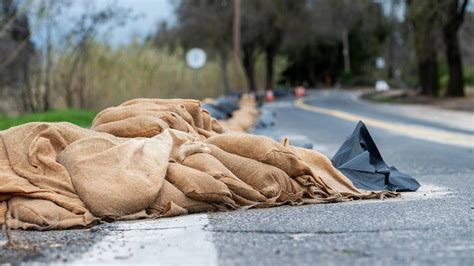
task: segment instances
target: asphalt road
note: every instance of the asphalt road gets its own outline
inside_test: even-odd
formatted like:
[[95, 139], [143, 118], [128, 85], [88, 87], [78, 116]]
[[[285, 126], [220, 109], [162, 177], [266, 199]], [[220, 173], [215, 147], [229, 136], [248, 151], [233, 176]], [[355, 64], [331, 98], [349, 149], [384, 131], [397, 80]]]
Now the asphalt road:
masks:
[[[404, 194], [400, 200], [367, 201], [287, 207], [198, 215], [148, 221], [105, 224], [92, 229], [51, 232], [13, 232], [14, 240], [30, 248], [23, 250], [0, 250], [0, 263], [26, 263], [71, 262], [75, 263], [98, 262], [126, 263], [141, 262], [164, 264], [275, 265], [310, 265], [373, 264], [377, 265], [424, 264], [474, 265], [474, 180], [474, 153], [472, 145], [451, 145], [438, 141], [425, 141], [421, 135], [415, 138], [403, 132], [393, 132], [385, 127], [368, 127], [386, 162], [416, 177], [423, 186], [420, 192]], [[276, 138], [287, 136], [296, 143], [312, 143], [314, 148], [331, 156], [354, 128], [357, 123], [331, 115], [300, 109], [295, 106], [294, 99], [288, 98], [264, 107], [276, 114], [276, 126], [270, 130], [261, 130], [256, 133], [271, 135]], [[427, 130], [441, 130], [447, 134], [462, 134], [472, 138], [474, 132], [464, 129], [402, 115], [388, 107], [359, 101], [350, 94], [343, 92], [323, 92], [312, 92], [305, 100], [306, 104], [334, 110], [338, 110], [386, 122], [407, 125], [421, 125]], [[0, 242], [5, 238], [0, 235]]]

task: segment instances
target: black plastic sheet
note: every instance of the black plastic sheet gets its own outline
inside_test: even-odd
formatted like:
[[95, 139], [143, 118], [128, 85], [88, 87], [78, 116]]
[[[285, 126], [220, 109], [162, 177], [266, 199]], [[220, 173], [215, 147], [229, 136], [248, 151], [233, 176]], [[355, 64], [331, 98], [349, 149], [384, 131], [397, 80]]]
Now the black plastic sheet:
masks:
[[416, 179], [407, 174], [401, 172], [393, 166], [388, 166], [383, 159], [365, 124], [360, 120], [354, 131], [346, 140], [332, 158], [333, 165], [349, 178], [357, 188], [368, 190], [410, 191], [416, 191], [420, 186]]

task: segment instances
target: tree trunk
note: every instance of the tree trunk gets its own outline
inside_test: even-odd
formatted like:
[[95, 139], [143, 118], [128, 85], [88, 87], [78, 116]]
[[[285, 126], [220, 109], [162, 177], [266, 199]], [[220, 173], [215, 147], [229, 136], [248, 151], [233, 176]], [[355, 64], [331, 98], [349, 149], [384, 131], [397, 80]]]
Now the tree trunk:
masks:
[[32, 112], [34, 113], [38, 111], [36, 107], [35, 100], [35, 96], [34, 98], [33, 94], [30, 77], [29, 76], [30, 72], [29, 65], [27, 62], [24, 67], [23, 77], [24, 79], [24, 87], [21, 89], [24, 91], [22, 96], [24, 103], [25, 111], [28, 112]]
[[265, 86], [266, 90], [273, 90], [274, 84], [274, 67], [275, 49], [272, 47], [266, 49], [266, 84]]
[[226, 52], [222, 52], [220, 58], [221, 67], [222, 71], [222, 75], [224, 90], [225, 93], [230, 92], [231, 89], [230, 85], [228, 69], [228, 59], [227, 54]]
[[[436, 37], [433, 31], [423, 31], [423, 27], [418, 27], [414, 23], [415, 33], [416, 50], [418, 65], [418, 71], [419, 79], [423, 95], [433, 96], [438, 94], [439, 90], [438, 72], [437, 53], [435, 45], [436, 41]], [[428, 21], [432, 22], [431, 17]]]
[[243, 64], [248, 83], [248, 92], [253, 93], [257, 92], [256, 91], [256, 86], [255, 75], [254, 62], [253, 49], [251, 48], [244, 48], [243, 51]]
[[432, 56], [428, 56], [423, 59], [419, 59], [418, 63], [419, 71], [419, 77], [422, 90], [422, 94], [430, 96], [434, 95], [438, 92], [439, 88], [438, 75], [438, 68], [436, 54], [435, 52]]
[[343, 29], [341, 38], [342, 36], [343, 52], [342, 50], [344, 61], [344, 70], [346, 73], [350, 73], [351, 71], [351, 64], [350, 59], [349, 44], [348, 31], [347, 29]]
[[443, 39], [446, 49], [446, 55], [449, 72], [449, 81], [446, 96], [457, 97], [461, 97], [465, 96], [463, 74], [463, 68], [460, 48], [459, 45], [458, 31], [463, 22], [466, 9], [469, 1], [467, 0], [453, 0], [444, 2], [446, 5], [444, 9], [447, 15], [447, 20], [443, 26]]
[[462, 61], [459, 44], [457, 33], [457, 31], [448, 28], [444, 30], [443, 36], [446, 49], [446, 55], [449, 71], [449, 79], [447, 91], [446, 96], [459, 97], [465, 97], [464, 87], [463, 72]]
[[436, 10], [435, 1], [417, 1], [407, 0], [409, 15], [414, 31], [415, 46], [418, 68], [419, 81], [422, 89], [422, 94], [431, 96], [433, 95], [437, 95], [439, 91], [438, 72], [436, 43], [436, 32], [433, 28], [437, 23], [439, 17], [437, 13], [432, 10]]
[[241, 44], [241, 0], [234, 0], [233, 13], [233, 92], [237, 92], [241, 90], [240, 85], [240, 74], [239, 67]]
[[[50, 108], [50, 101], [51, 81], [52, 59], [52, 47], [51, 30], [52, 24], [51, 26], [51, 21], [48, 21], [46, 27], [46, 41], [47, 45], [46, 54], [45, 80], [45, 81], [44, 85], [45, 89], [43, 97], [43, 111], [48, 111]], [[49, 4], [51, 4], [50, 1]]]

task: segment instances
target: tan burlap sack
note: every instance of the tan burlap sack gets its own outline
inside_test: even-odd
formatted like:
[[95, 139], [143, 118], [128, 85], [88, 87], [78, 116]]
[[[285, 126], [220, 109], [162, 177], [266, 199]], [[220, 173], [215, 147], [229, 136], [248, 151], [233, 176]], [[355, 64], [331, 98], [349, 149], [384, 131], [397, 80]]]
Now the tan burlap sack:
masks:
[[[165, 135], [169, 135], [171, 138], [173, 143], [172, 148], [170, 155], [170, 161], [181, 162], [187, 157], [195, 153], [209, 153], [210, 151], [206, 144], [201, 141], [200, 138], [194, 135], [183, 132], [176, 130], [170, 129], [161, 134]], [[161, 136], [156, 136], [159, 138]]]
[[6, 224], [5, 223], [5, 219], [7, 212], [8, 208], [7, 207], [7, 201], [0, 201], [0, 225]]
[[173, 143], [172, 137], [168, 134], [163, 134], [151, 139], [140, 139], [118, 140], [112, 138], [96, 137], [85, 138], [77, 141], [68, 146], [61, 154], [58, 161], [67, 169], [78, 195], [84, 202], [90, 211], [97, 217], [115, 218], [136, 213], [147, 208], [155, 200], [164, 180]]
[[254, 98], [247, 94], [244, 94], [240, 101], [240, 108], [232, 113], [232, 117], [227, 120], [219, 121], [219, 122], [226, 132], [246, 132], [254, 126], [256, 122], [258, 114], [258, 110], [256, 106], [256, 102]]
[[217, 146], [227, 152], [245, 157], [274, 166], [282, 170], [291, 177], [295, 178], [304, 175], [310, 175], [311, 171], [308, 165], [290, 149], [275, 141], [268, 137], [246, 134], [221, 134], [223, 135], [214, 136], [206, 140], [206, 142]]
[[138, 116], [148, 116], [155, 117], [159, 114], [164, 113], [175, 113], [182, 117], [186, 122], [192, 124], [193, 120], [192, 116], [188, 113], [184, 105], [179, 104], [177, 105], [173, 105], [169, 104], [161, 105], [150, 102], [145, 102], [123, 106], [112, 107], [105, 109], [97, 114], [93, 121], [92, 126], [95, 126], [125, 119]]
[[[78, 139], [85, 137], [104, 135], [66, 123], [49, 124], [45, 123], [31, 123], [0, 132], [0, 201], [8, 200], [9, 214], [5, 217], [13, 219], [9, 224], [11, 229], [58, 229], [64, 226], [73, 227], [82, 227], [91, 225], [95, 221], [92, 216], [82, 201], [77, 195], [66, 168], [56, 161], [59, 153], [68, 145]], [[23, 212], [19, 217], [19, 209], [25, 209], [15, 205], [19, 204], [24, 205], [23, 201], [9, 201], [12, 197], [44, 200], [56, 204], [58, 208], [51, 208], [44, 204], [35, 204], [35, 211], [38, 215], [46, 217], [45, 222], [33, 225], [26, 222], [22, 225], [18, 219], [20, 217], [26, 221], [38, 221], [37, 215], [33, 212]], [[81, 215], [82, 219], [73, 219], [66, 223], [61, 222], [62, 217], [76, 217]], [[55, 213], [56, 209], [62, 213], [60, 217]], [[75, 220], [76, 224], [70, 222]]]
[[301, 201], [303, 196], [303, 190], [299, 184], [288, 176], [285, 172], [273, 166], [269, 165], [244, 157], [226, 152], [214, 145], [208, 144], [212, 155], [216, 158], [227, 168], [240, 179], [255, 189], [268, 198], [276, 197], [278, 202], [294, 202]]
[[205, 109], [201, 109], [201, 110], [203, 125], [202, 129], [209, 131], [212, 131], [212, 118], [209, 112]]
[[97, 223], [98, 219], [94, 218], [88, 211], [84, 214], [76, 214], [64, 208], [57, 205], [51, 201], [39, 199], [35, 199], [24, 197], [13, 197], [8, 202], [8, 210], [6, 217], [9, 223], [9, 228], [14, 229], [51, 230], [58, 229], [66, 229], [89, 226]]
[[[161, 133], [167, 128], [170, 128], [198, 135], [195, 129], [190, 126], [183, 118], [175, 113], [169, 112], [158, 112], [151, 115], [144, 115], [140, 114], [136, 116], [123, 119], [124, 120], [116, 120], [102, 124], [97, 123], [91, 128], [96, 131], [108, 133], [120, 137], [132, 138], [137, 137], [152, 137]], [[121, 110], [125, 112], [128, 110]]]
[[215, 211], [220, 210], [217, 206], [209, 203], [195, 200], [185, 195], [182, 191], [177, 188], [167, 180], [165, 180], [159, 192], [157, 197], [147, 210], [149, 213], [153, 213], [159, 216], [173, 216], [190, 213], [197, 213], [202, 212]]
[[220, 204], [225, 205], [236, 206], [232, 199], [232, 195], [230, 190], [224, 183], [205, 173], [177, 163], [169, 163], [166, 179], [178, 189], [184, 193], [188, 197], [195, 200], [203, 202]]
[[121, 106], [125, 106], [130, 105], [146, 103], [152, 103], [160, 105], [183, 105], [187, 111], [192, 117], [194, 122], [193, 126], [200, 128], [204, 127], [203, 126], [202, 115], [202, 111], [201, 104], [199, 100], [185, 99], [147, 99], [142, 98], [138, 99], [134, 99], [129, 101], [124, 102]]
[[238, 110], [233, 113], [233, 114], [232, 118], [228, 120], [226, 124], [228, 128], [235, 131], [244, 132], [248, 131], [255, 124], [256, 120], [256, 115], [252, 114], [253, 113], [246, 112], [243, 110]]
[[259, 202], [265, 202], [267, 198], [250, 186], [238, 178], [229, 170], [224, 166], [221, 162], [211, 155], [206, 153], [197, 153], [192, 155], [185, 158], [182, 163], [185, 165], [198, 170], [204, 172], [227, 185], [228, 188], [237, 195], [247, 200], [253, 204]]
[[[92, 129], [96, 131], [109, 133], [116, 136], [129, 138], [138, 137], [152, 137], [164, 131], [164, 129], [169, 128], [191, 133], [197, 136], [201, 136], [205, 139], [216, 133], [212, 130], [215, 129], [218, 133], [222, 133], [222, 128], [217, 121], [213, 121], [208, 111], [200, 108], [198, 102], [179, 99], [162, 100], [156, 99], [137, 99], [125, 103], [119, 106], [108, 108], [98, 114], [93, 122]], [[187, 107], [196, 114], [191, 115], [186, 108]], [[175, 102], [175, 104], [166, 103], [160, 104], [158, 102]], [[195, 126], [196, 122], [202, 126]]]
[[212, 118], [211, 121], [211, 125], [212, 131], [217, 133], [220, 134], [224, 133], [224, 129], [223, 127], [216, 119]]
[[95, 131], [108, 133], [118, 137], [125, 137], [129, 138], [140, 137], [151, 137], [155, 136], [159, 134], [169, 127], [167, 123], [160, 118], [151, 116], [136, 116], [117, 121], [110, 122], [103, 124], [96, 125], [93, 129]]

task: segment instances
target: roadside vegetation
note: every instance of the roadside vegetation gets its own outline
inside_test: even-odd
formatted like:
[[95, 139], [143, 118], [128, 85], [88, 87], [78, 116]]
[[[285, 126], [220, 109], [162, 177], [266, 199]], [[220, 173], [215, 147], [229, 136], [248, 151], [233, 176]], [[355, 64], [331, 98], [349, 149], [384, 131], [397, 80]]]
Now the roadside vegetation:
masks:
[[[393, 0], [384, 1], [372, 0], [349, 1], [345, 0], [241, 0], [241, 35], [238, 74], [232, 74], [232, 40], [234, 5], [232, 0], [216, 1], [181, 0], [174, 5], [177, 22], [172, 25], [163, 23], [149, 26], [155, 28], [145, 40], [136, 40], [120, 46], [106, 42], [108, 33], [138, 18], [133, 11], [113, 3], [98, 8], [92, 1], [83, 1], [86, 7], [72, 15], [66, 11], [77, 4], [70, 0], [2, 0], [0, 6], [0, 114], [9, 117], [32, 113], [47, 113], [51, 110], [98, 110], [137, 97], [168, 97], [197, 98], [215, 97], [225, 92], [232, 91], [231, 84], [236, 84], [239, 91], [254, 91], [301, 85], [309, 87], [338, 87], [373, 86], [377, 80], [386, 80], [392, 88], [403, 88], [428, 97], [465, 97], [466, 85], [474, 84], [474, 51], [472, 47], [474, 32], [474, 13], [467, 0], [435, 0], [431, 1]], [[208, 56], [207, 65], [195, 72], [185, 64], [185, 52], [195, 46], [205, 50]], [[71, 26], [65, 28], [61, 25], [66, 19]], [[380, 68], [375, 65], [381, 58], [384, 62]]]
[[0, 116], [0, 130], [2, 130], [19, 125], [30, 122], [69, 122], [77, 125], [86, 128], [90, 127], [95, 116], [97, 112], [85, 110], [65, 109], [60, 110], [50, 110], [46, 112], [41, 112], [32, 114], [28, 114], [15, 117], [4, 117]]

